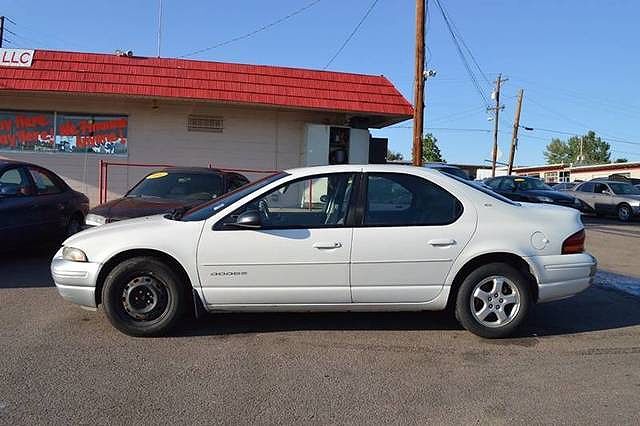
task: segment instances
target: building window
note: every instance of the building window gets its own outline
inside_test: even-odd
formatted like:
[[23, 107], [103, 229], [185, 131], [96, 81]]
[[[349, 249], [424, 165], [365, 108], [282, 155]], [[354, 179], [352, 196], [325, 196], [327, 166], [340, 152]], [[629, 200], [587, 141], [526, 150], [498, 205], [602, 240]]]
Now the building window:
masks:
[[5, 151], [66, 153], [87, 153], [109, 155], [127, 155], [127, 140], [128, 120], [127, 116], [115, 116], [59, 113], [53, 112], [36, 112], [0, 111], [0, 150]]
[[549, 172], [544, 172], [544, 181], [547, 183], [557, 183], [558, 181], [558, 172], [556, 171], [553, 171]]
[[570, 172], [568, 171], [560, 171], [559, 174], [559, 179], [558, 181], [563, 183], [570, 182]]

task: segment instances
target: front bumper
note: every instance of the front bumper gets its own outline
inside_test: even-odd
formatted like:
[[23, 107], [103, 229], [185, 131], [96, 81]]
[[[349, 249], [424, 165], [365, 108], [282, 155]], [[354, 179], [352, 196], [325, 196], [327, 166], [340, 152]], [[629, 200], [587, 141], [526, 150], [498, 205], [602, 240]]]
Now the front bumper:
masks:
[[53, 279], [59, 293], [64, 299], [76, 304], [87, 307], [95, 308], [97, 306], [95, 295], [97, 279], [101, 264], [89, 262], [77, 262], [66, 260], [61, 257], [61, 251], [59, 251], [53, 259], [51, 265], [51, 271]]
[[533, 256], [528, 259], [534, 267], [538, 284], [538, 303], [547, 302], [566, 298], [572, 296], [585, 290], [593, 283], [597, 267], [597, 261], [593, 256], [588, 253], [579, 253], [581, 254], [542, 256]]

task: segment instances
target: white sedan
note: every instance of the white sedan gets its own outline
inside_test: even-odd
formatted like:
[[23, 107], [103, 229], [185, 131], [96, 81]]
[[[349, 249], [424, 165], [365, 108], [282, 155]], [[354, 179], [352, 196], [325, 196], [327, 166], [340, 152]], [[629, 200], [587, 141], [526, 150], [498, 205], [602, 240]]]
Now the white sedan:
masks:
[[424, 168], [387, 165], [347, 165], [295, 169], [272, 175], [191, 210], [124, 221], [81, 232], [66, 240], [51, 262], [52, 274], [61, 297], [90, 309], [102, 304], [111, 323], [122, 332], [136, 336], [160, 335], [170, 329], [185, 311], [407, 311], [455, 309], [456, 317], [467, 330], [487, 338], [506, 337], [522, 324], [534, 304], [569, 297], [586, 289], [592, 283], [597, 261], [584, 250], [584, 228], [577, 210], [549, 205], [515, 203], [473, 183]]

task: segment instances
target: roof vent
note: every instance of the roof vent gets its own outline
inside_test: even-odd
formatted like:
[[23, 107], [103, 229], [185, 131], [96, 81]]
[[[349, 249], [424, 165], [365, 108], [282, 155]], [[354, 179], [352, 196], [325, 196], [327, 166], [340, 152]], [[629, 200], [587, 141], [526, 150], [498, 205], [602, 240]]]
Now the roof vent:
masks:
[[213, 132], [219, 133], [223, 132], [223, 118], [219, 117], [202, 115], [189, 115], [187, 122], [187, 130], [190, 131]]

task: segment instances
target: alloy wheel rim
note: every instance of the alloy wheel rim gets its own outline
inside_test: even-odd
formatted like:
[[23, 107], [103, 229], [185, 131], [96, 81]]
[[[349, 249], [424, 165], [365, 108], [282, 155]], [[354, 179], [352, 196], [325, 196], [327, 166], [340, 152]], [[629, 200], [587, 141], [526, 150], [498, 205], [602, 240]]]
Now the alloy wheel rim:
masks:
[[139, 321], [151, 321], [156, 319], [161, 316], [166, 309], [169, 299], [169, 294], [164, 284], [154, 277], [147, 275], [135, 277], [124, 286], [121, 298], [122, 306], [127, 314], [132, 318]]
[[513, 321], [518, 314], [521, 306], [521, 296], [519, 291], [512, 281], [503, 276], [492, 276], [484, 279], [475, 285], [471, 294], [470, 301], [471, 312], [475, 320], [485, 327], [496, 328], [502, 327]]

